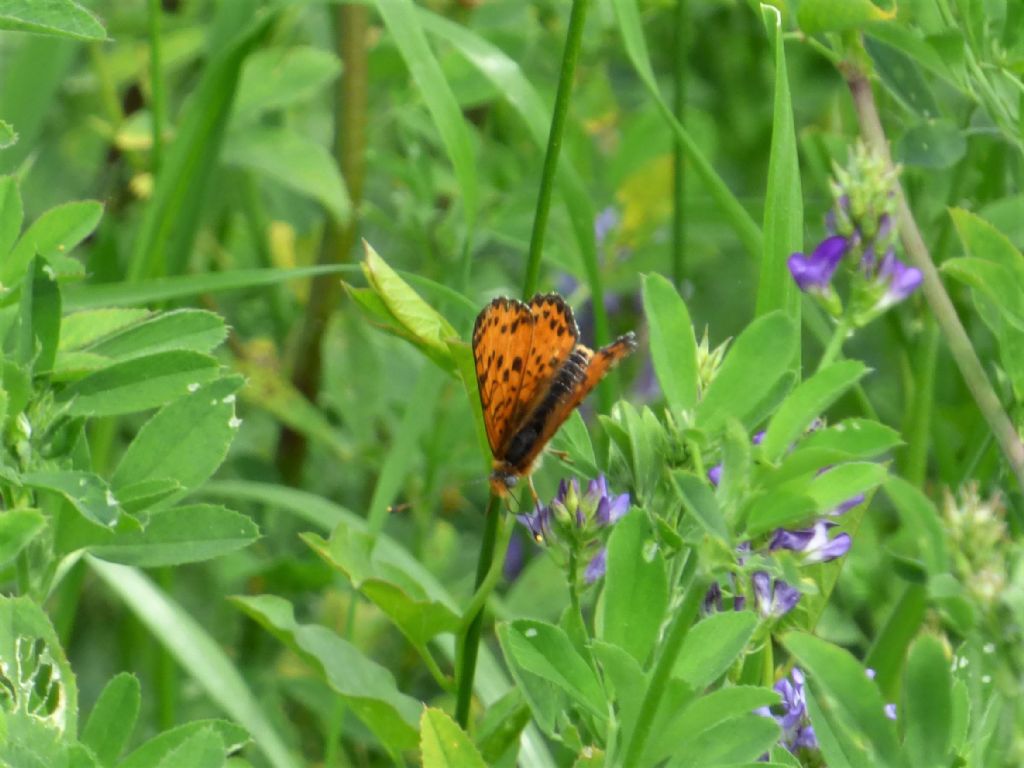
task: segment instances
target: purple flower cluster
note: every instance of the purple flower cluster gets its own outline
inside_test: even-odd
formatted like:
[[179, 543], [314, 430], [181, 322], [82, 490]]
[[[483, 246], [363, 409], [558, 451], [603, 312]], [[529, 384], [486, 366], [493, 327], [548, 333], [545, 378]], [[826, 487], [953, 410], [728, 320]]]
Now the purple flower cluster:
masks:
[[892, 217], [885, 209], [890, 208], [891, 190], [885, 190], [886, 182], [880, 182], [871, 188], [875, 199], [868, 201], [862, 186], [853, 197], [859, 202], [851, 203], [851, 195], [842, 192], [844, 187], [857, 186], [846, 174], [846, 185], [836, 183], [837, 196], [835, 206], [826, 217], [827, 235], [810, 254], [793, 253], [786, 262], [791, 274], [801, 291], [811, 294], [831, 313], [837, 316], [843, 314], [843, 304], [834, 288], [833, 279], [840, 264], [849, 256], [851, 280], [847, 310], [855, 327], [863, 326], [890, 307], [906, 299], [921, 285], [923, 278], [921, 271], [902, 262], [896, 256]]
[[801, 749], [815, 749], [819, 746], [807, 712], [805, 692], [805, 679], [801, 669], [794, 667], [789, 675], [775, 682], [774, 689], [782, 698], [781, 704], [771, 708], [766, 707], [757, 710], [758, 714], [775, 719], [782, 731], [780, 743], [794, 755]]
[[[852, 545], [852, 537], [844, 532], [830, 537], [830, 532], [838, 525], [829, 518], [840, 516], [864, 501], [865, 495], [860, 494], [827, 511], [824, 517], [813, 522], [809, 527], [793, 530], [782, 528], [776, 529], [769, 540], [767, 552], [786, 550], [796, 553], [801, 563], [805, 565], [829, 562], [845, 555]], [[800, 591], [782, 579], [773, 579], [766, 571], [755, 571], [751, 578], [754, 602], [758, 612], [765, 619], [782, 617], [795, 607], [801, 596]], [[705, 612], [722, 609], [723, 602], [721, 586], [715, 582], [704, 599]], [[707, 475], [710, 482], [717, 487], [721, 481], [723, 466], [719, 463], [708, 470]], [[738, 560], [741, 565], [751, 550], [751, 542], [745, 542], [739, 546]], [[734, 610], [741, 610], [746, 603], [742, 596], [736, 596], [733, 603]], [[760, 444], [764, 436], [764, 431], [755, 434], [751, 441], [755, 445]]]
[[[592, 547], [599, 535], [599, 530], [614, 524], [629, 511], [630, 497], [628, 493], [614, 494], [609, 491], [606, 477], [602, 474], [589, 482], [586, 493], [582, 493], [578, 479], [561, 480], [556, 495], [548, 506], [538, 503], [533, 513], [528, 515], [517, 515], [517, 520], [527, 528], [536, 543], [545, 544], [556, 538], [564, 541], [571, 547], [578, 547], [581, 551]], [[588, 585], [604, 576], [606, 568], [606, 548], [599, 544], [599, 549], [590, 559], [584, 571], [584, 580]]]

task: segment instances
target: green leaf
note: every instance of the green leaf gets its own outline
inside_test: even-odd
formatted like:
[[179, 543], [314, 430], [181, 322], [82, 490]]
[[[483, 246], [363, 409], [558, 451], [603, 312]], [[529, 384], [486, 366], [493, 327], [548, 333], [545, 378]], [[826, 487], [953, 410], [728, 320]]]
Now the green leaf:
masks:
[[967, 144], [964, 132], [954, 123], [947, 119], [936, 119], [920, 123], [907, 130], [896, 144], [896, 157], [903, 165], [923, 167], [935, 170], [942, 170], [950, 168], [957, 164], [966, 154]]
[[804, 432], [815, 419], [824, 414], [828, 407], [859, 380], [869, 369], [860, 361], [844, 360], [830, 365], [819, 371], [796, 387], [783, 402], [770, 421], [761, 444], [761, 449], [765, 459], [771, 462], [777, 461]]
[[423, 711], [420, 721], [420, 746], [423, 768], [485, 768], [484, 760], [471, 739], [443, 710], [427, 706]]
[[[315, 552], [333, 567], [344, 573], [354, 586], [388, 615], [404, 635], [415, 645], [425, 645], [428, 640], [443, 632], [455, 632], [461, 624], [461, 616], [443, 603], [428, 599], [416, 583], [393, 571], [389, 571], [372, 562], [373, 537], [339, 523], [328, 542], [313, 534], [306, 534], [301, 537]], [[386, 574], [392, 578], [382, 578]]]
[[797, 18], [800, 28], [809, 35], [825, 32], [834, 32], [862, 29], [870, 23], [894, 18], [895, 12], [881, 9], [868, 0], [801, 0], [797, 13]]
[[58, 344], [61, 320], [61, 296], [53, 271], [40, 257], [35, 257], [30, 265], [27, 284], [21, 298], [21, 324], [19, 357], [22, 362], [32, 363], [33, 373], [44, 373], [52, 370]]
[[531, 713], [523, 694], [518, 688], [511, 688], [504, 696], [488, 706], [480, 720], [474, 735], [474, 740], [487, 765], [498, 765], [504, 759], [513, 760], [518, 753], [523, 731], [531, 721]]
[[[884, 714], [884, 702], [876, 686], [867, 676], [861, 664], [846, 651], [813, 636], [794, 632], [784, 636], [783, 643], [808, 676], [823, 712], [828, 713], [846, 728], [850, 729], [856, 742], [860, 744], [859, 757], [854, 763], [895, 767], [904, 765], [893, 725]], [[817, 723], [812, 716], [812, 722], [817, 729]]]
[[728, 686], [695, 699], [679, 710], [670, 714], [669, 719], [658, 729], [646, 754], [648, 761], [654, 763], [678, 755], [685, 755], [701, 734], [724, 723], [733, 723], [738, 718], [742, 718], [760, 708], [771, 706], [780, 700], [779, 694], [772, 690], [750, 686]]
[[151, 315], [150, 311], [143, 309], [98, 309], [72, 313], [63, 317], [58, 351], [65, 352], [81, 349], [109, 335], [135, 324]]
[[194, 504], [171, 508], [151, 513], [143, 531], [96, 531], [92, 539], [87, 545], [90, 553], [103, 560], [141, 567], [171, 566], [208, 560], [247, 547], [259, 537], [259, 530], [249, 517], [221, 506], [206, 504]]
[[808, 496], [785, 489], [777, 489], [751, 498], [744, 510], [744, 534], [748, 537], [756, 537], [780, 527], [792, 527], [802, 523], [821, 511], [819, 505]]
[[232, 115], [232, 123], [236, 125], [253, 121], [264, 113], [278, 110], [310, 100], [338, 76], [341, 70], [341, 63], [337, 57], [328, 51], [310, 46], [296, 45], [263, 48], [250, 55], [243, 66]]
[[22, 483], [27, 486], [58, 493], [68, 500], [76, 510], [89, 520], [103, 526], [112, 527], [117, 523], [121, 510], [116, 498], [105, 481], [97, 475], [88, 472], [75, 470], [32, 471], [21, 476]]
[[0, 594], [0, 659], [6, 660], [2, 672], [6, 691], [3, 720], [0, 724], [5, 739], [0, 740], [0, 751], [8, 739], [14, 742], [32, 739], [31, 726], [44, 726], [51, 739], [54, 735], [70, 739], [77, 733], [78, 704], [76, 679], [50, 621], [40, 606], [27, 597], [10, 597]]
[[222, 159], [225, 163], [257, 172], [285, 186], [322, 204], [337, 223], [344, 224], [351, 217], [351, 201], [335, 160], [323, 145], [290, 128], [253, 125], [232, 133], [225, 145]]
[[903, 586], [902, 592], [889, 610], [889, 615], [875, 634], [871, 647], [865, 659], [865, 666], [876, 670], [875, 681], [884, 696], [893, 697], [898, 693], [908, 646], [921, 629], [928, 607], [926, 590], [922, 584], [908, 583]]
[[697, 348], [691, 321], [685, 302], [667, 279], [657, 274], [648, 274], [643, 277], [643, 297], [644, 309], [648, 324], [651, 359], [662, 391], [671, 409], [677, 413], [691, 410], [697, 402]]
[[615, 524], [608, 542], [603, 617], [598, 633], [600, 638], [627, 651], [643, 666], [656, 642], [668, 602], [668, 584], [664, 558], [650, 530], [646, 515], [638, 510], [633, 510]]
[[937, 638], [925, 634], [912, 644], [907, 662], [905, 690], [905, 704], [901, 711], [905, 718], [906, 739], [905, 746], [914, 768], [939, 768], [950, 764], [953, 711], [952, 679], [950, 665], [942, 644]]
[[507, 632], [509, 662], [555, 685], [591, 715], [604, 722], [607, 717], [604, 693], [592, 669], [578, 652], [565, 632], [559, 627], [543, 622], [528, 620], [521, 620], [510, 623]]
[[913, 544], [916, 553], [930, 575], [947, 572], [950, 567], [950, 554], [938, 510], [927, 496], [915, 486], [903, 479], [896, 476], [888, 476], [882, 486], [899, 515], [904, 534]]
[[163, 645], [214, 703], [252, 734], [257, 746], [274, 768], [298, 768], [298, 764], [292, 757], [281, 736], [262, 710], [259, 701], [242, 676], [218, 644], [188, 612], [171, 600], [137, 569], [105, 562], [89, 557], [85, 560], [111, 591], [120, 597], [147, 628], [155, 639]]
[[6, 259], [0, 253], [0, 284], [9, 287], [22, 278], [32, 259], [37, 255], [47, 258], [66, 254], [93, 232], [103, 214], [103, 205], [95, 201], [82, 201], [63, 204], [45, 212], [26, 230]]
[[878, 456], [901, 444], [899, 432], [875, 421], [853, 418], [840, 421], [825, 428], [816, 430], [802, 438], [787, 461], [797, 458], [803, 453], [827, 454], [830, 458], [818, 466], [853, 459], [864, 459]]
[[223, 460], [239, 425], [235, 415], [235, 393], [242, 383], [241, 377], [224, 378], [197, 388], [161, 409], [146, 422], [129, 445], [112, 477], [112, 485], [117, 491], [126, 486], [157, 479], [173, 480], [187, 490], [197, 487], [210, 477]]
[[732, 344], [717, 374], [710, 384], [696, 411], [696, 425], [712, 435], [722, 429], [729, 417], [736, 417], [750, 430], [754, 425], [749, 421], [760, 413], [760, 406], [787, 373], [796, 355], [798, 336], [794, 322], [779, 311], [760, 316], [751, 323]]
[[686, 636], [673, 670], [673, 676], [681, 679], [693, 690], [702, 690], [716, 680], [737, 660], [749, 641], [757, 625], [757, 618], [751, 611], [734, 611], [712, 614], [695, 625]]
[[436, 58], [431, 50], [421, 25], [415, 4], [410, 0], [373, 0], [375, 5], [395, 43], [431, 115], [453, 167], [462, 204], [466, 229], [472, 230], [478, 210], [478, 179], [476, 171], [475, 141], [467, 126], [461, 109]]
[[880, 79], [893, 95], [903, 102], [906, 107], [925, 119], [939, 118], [941, 111], [931, 88], [914, 59], [907, 55], [902, 51], [874, 37], [867, 37], [864, 42], [865, 48], [870, 55]]
[[807, 495], [817, 503], [819, 510], [824, 511], [832, 509], [860, 494], [868, 492], [884, 481], [887, 476], [887, 468], [883, 465], [870, 462], [851, 462], [834, 467], [814, 477], [808, 485], [806, 491]]
[[413, 749], [417, 743], [417, 724], [423, 704], [399, 691], [391, 672], [368, 658], [354, 646], [323, 626], [298, 624], [294, 618], [292, 605], [281, 598], [269, 595], [252, 597], [237, 597], [232, 600], [252, 618], [319, 669], [328, 685], [340, 695], [351, 709], [381, 741], [389, 750]]
[[[950, 214], [962, 244], [968, 256], [997, 263], [1014, 272], [1018, 280], [1024, 278], [1024, 256], [1007, 236], [990, 223], [974, 213], [963, 209], [955, 208], [950, 210]], [[1015, 216], [1019, 218], [1019, 211]]]
[[627, 743], [631, 737], [649, 681], [640, 664], [635, 658], [622, 648], [596, 639], [591, 644], [591, 650], [601, 669], [603, 682], [610, 698], [615, 704], [622, 740]]
[[82, 732], [81, 740], [104, 765], [113, 765], [124, 749], [130, 738], [138, 716], [141, 702], [141, 689], [138, 679], [133, 675], [123, 672], [111, 678], [103, 689], [93, 708]]
[[218, 733], [212, 729], [202, 729], [191, 735], [162, 759], [156, 768], [178, 768], [185, 765], [191, 768], [224, 768], [226, 753], [225, 746]]
[[12, 175], [0, 176], [0, 263], [5, 262], [21, 230], [23, 215], [23, 206], [17, 177]]
[[[224, 320], [218, 315], [208, 311], [192, 309], [181, 309], [152, 316], [126, 328], [115, 330], [87, 348], [89, 352], [120, 360], [173, 350], [188, 350], [204, 353], [211, 352], [223, 342], [227, 334]], [[123, 312], [131, 310], [113, 310]]]
[[216, 48], [214, 57], [202, 68], [202, 75], [192, 94], [165, 158], [135, 237], [130, 258], [129, 281], [184, 272], [206, 203], [211, 178], [216, 168], [242, 64], [259, 40], [273, 16], [265, 13], [257, 15], [225, 44]]
[[672, 475], [673, 484], [685, 508], [706, 531], [728, 547], [731, 536], [724, 517], [714, 493], [705, 480], [684, 471], [675, 471]]
[[7, 510], [0, 514], [0, 567], [7, 566], [46, 526], [46, 519], [37, 509], [20, 508]]
[[1001, 312], [1003, 318], [1018, 330], [1024, 330], [1024, 281], [1012, 270], [997, 262], [979, 258], [967, 257], [947, 259], [941, 266], [942, 271], [978, 291], [996, 305]]
[[[12, 125], [4, 120], [0, 120], [0, 150], [7, 149], [13, 146], [17, 143], [19, 138], [18, 134]], [[6, 251], [2, 251], [0, 255], [6, 255]]]
[[672, 764], [681, 768], [698, 768], [704, 766], [722, 766], [755, 761], [778, 741], [780, 729], [774, 720], [757, 714], [747, 714], [726, 720], [708, 728], [688, 742], [681, 758]]
[[88, 10], [73, 0], [6, 0], [0, 8], [0, 29], [71, 38], [76, 40], [103, 41], [108, 39], [102, 23]]
[[89, 375], [60, 392], [57, 398], [58, 402], [68, 404], [68, 414], [78, 416], [105, 416], [126, 414], [151, 409], [194, 392], [202, 384], [221, 376], [217, 359], [204, 354], [188, 351], [167, 351], [119, 362]]
[[367, 280], [395, 320], [415, 338], [419, 344], [428, 347], [437, 354], [447, 358], [449, 354], [447, 342], [452, 339], [458, 339], [459, 335], [449, 322], [417, 293], [383, 260], [369, 244], [364, 241], [365, 255], [363, 270]]
[[228, 754], [236, 753], [251, 739], [245, 729], [231, 722], [220, 720], [199, 720], [175, 727], [160, 733], [137, 748], [117, 764], [117, 768], [152, 768], [157, 765], [182, 744], [192, 738], [200, 731], [212, 730], [218, 734]]
[[[761, 259], [756, 308], [757, 316], [779, 309], [798, 322], [800, 317], [800, 293], [787, 268], [787, 261], [793, 253], [803, 250], [803, 201], [794, 121], [785, 51], [781, 10], [763, 3], [761, 9], [775, 55], [775, 79], [772, 132], [766, 187], [763, 235], [763, 255]], [[799, 357], [788, 361], [795, 369], [799, 364]]]

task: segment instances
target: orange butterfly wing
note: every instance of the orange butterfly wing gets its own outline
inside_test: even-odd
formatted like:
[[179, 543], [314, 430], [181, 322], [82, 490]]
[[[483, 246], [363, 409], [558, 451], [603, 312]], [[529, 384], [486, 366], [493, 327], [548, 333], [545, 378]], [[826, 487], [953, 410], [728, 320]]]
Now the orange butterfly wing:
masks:
[[500, 455], [502, 446], [509, 439], [513, 426], [513, 417], [518, 406], [519, 394], [524, 375], [525, 363], [529, 358], [534, 330], [534, 319], [528, 306], [516, 300], [501, 297], [493, 300], [479, 313], [474, 327], [472, 343], [478, 387], [489, 445], [495, 457]]
[[523, 383], [520, 389], [516, 414], [516, 427], [520, 427], [538, 401], [547, 390], [554, 377], [578, 343], [579, 332], [572, 310], [559, 294], [536, 294], [529, 302], [529, 307], [534, 320], [534, 330], [530, 354], [524, 373]]

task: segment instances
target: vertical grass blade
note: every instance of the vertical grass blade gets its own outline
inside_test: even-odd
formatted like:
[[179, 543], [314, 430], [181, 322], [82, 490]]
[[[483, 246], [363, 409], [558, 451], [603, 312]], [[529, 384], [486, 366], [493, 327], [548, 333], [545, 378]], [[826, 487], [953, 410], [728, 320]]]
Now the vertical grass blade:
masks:
[[794, 123], [785, 55], [781, 13], [774, 6], [762, 5], [762, 12], [775, 52], [775, 80], [774, 113], [765, 202], [764, 233], [764, 249], [757, 295], [756, 314], [760, 315], [779, 309], [798, 322], [800, 315], [800, 294], [788, 271], [786, 261], [793, 252], [802, 251], [803, 225], [803, 206]]

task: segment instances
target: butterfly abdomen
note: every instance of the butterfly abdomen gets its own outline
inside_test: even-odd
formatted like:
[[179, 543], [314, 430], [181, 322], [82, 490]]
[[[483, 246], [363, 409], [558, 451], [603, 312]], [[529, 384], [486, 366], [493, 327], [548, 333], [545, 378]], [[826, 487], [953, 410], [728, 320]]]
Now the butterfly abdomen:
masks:
[[543, 430], [545, 423], [564, 400], [571, 396], [585, 378], [591, 353], [586, 347], [576, 347], [558, 370], [543, 398], [532, 411], [524, 424], [513, 436], [509, 442], [505, 457], [508, 464], [520, 468], [536, 451], [536, 442]]

